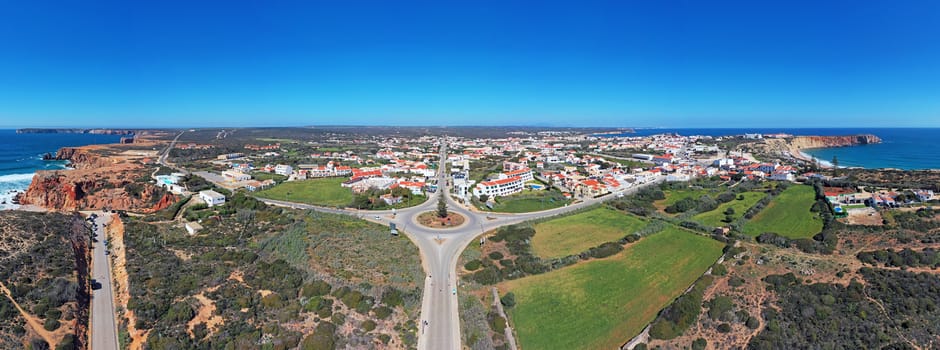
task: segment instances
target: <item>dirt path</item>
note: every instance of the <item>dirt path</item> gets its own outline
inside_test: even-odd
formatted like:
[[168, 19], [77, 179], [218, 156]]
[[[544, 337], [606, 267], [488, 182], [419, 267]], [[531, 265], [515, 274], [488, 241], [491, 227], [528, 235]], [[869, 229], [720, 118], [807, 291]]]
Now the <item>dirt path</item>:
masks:
[[129, 285], [129, 280], [126, 265], [126, 247], [124, 243], [125, 232], [123, 223], [118, 215], [112, 213], [112, 220], [108, 227], [108, 233], [113, 259], [112, 273], [116, 291], [115, 300], [119, 308], [124, 311], [124, 315], [119, 315], [127, 322], [127, 330], [132, 340], [128, 346], [129, 350], [141, 350], [150, 332], [136, 329], [136, 318], [133, 312], [127, 308], [128, 302], [130, 300]]
[[0, 281], [0, 290], [10, 301], [26, 321], [32, 331], [41, 337], [48, 343], [50, 348], [54, 349], [63, 336], [57, 332], [50, 332], [44, 329], [42, 321], [41, 323], [38, 318], [26, 312], [14, 299], [9, 289]]
[[[212, 335], [224, 322], [221, 316], [214, 315], [216, 308], [214, 301], [206, 297], [204, 292], [194, 295], [194, 297], [200, 304], [198, 311], [194, 318], [187, 323], [187, 331], [192, 339], [196, 337], [193, 331], [196, 325], [203, 323], [205, 324], [208, 331], [208, 336]], [[217, 287], [208, 290], [213, 292]]]

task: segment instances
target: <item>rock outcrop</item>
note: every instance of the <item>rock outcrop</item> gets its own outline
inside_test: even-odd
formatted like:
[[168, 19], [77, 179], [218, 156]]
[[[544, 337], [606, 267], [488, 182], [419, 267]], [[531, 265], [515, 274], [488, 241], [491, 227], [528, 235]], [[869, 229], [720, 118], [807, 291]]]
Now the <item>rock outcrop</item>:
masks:
[[863, 134], [859, 135], [837, 136], [797, 136], [788, 141], [791, 145], [800, 149], [813, 148], [825, 148], [840, 147], [862, 145], [882, 143], [882, 141], [879, 137], [869, 134]]
[[63, 147], [58, 150], [52, 160], [63, 160], [68, 161], [73, 168], [78, 169], [87, 169], [107, 167], [115, 164], [116, 162], [101, 156], [86, 149], [79, 147]]
[[69, 161], [74, 170], [38, 171], [27, 190], [16, 198], [19, 204], [35, 205], [52, 210], [67, 211], [105, 208], [138, 212], [152, 212], [171, 206], [176, 200], [175, 196], [152, 184], [148, 179], [140, 182], [140, 177], [146, 177], [148, 173], [140, 164], [112, 159], [82, 147], [64, 147], [56, 153], [55, 159]]

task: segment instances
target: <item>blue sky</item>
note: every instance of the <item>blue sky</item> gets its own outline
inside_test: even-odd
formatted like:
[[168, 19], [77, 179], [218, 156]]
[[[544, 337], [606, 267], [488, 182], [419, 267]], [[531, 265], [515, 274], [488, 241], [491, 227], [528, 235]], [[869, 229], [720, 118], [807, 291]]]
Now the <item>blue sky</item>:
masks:
[[609, 2], [433, 1], [238, 1], [212, 2], [140, 1], [100, 2], [40, 1], [0, 1], [0, 127], [47, 126], [155, 127], [222, 126], [274, 126], [328, 124], [629, 126], [708, 127], [940, 126], [940, 1], [613, 1]]

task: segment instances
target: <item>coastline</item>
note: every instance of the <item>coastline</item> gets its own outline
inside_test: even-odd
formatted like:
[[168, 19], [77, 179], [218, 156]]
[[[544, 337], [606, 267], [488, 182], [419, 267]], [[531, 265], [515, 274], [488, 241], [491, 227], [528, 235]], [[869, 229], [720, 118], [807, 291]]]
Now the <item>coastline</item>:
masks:
[[29, 173], [13, 173], [0, 175], [0, 210], [15, 210], [38, 211], [44, 211], [46, 210], [38, 206], [26, 205], [21, 205], [15, 202], [16, 197], [26, 192], [36, 175], [39, 171], [56, 170], [68, 170], [72, 169], [67, 162], [59, 161], [52, 161], [44, 160], [44, 167], [41, 169], [35, 169]]
[[[821, 168], [825, 169], [829, 169], [833, 168], [833, 164], [829, 161], [823, 160], [804, 152], [804, 149], [797, 149], [795, 152], [794, 157], [801, 159], [805, 161], [814, 163], [818, 164]], [[845, 168], [843, 165], [838, 168]]]

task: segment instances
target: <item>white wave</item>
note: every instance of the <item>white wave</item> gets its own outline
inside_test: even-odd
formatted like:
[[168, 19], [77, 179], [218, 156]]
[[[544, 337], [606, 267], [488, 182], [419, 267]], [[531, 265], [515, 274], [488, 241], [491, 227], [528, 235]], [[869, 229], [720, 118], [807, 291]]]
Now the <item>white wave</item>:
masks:
[[34, 173], [23, 173], [21, 174], [10, 174], [0, 176], [0, 210], [17, 209], [18, 205], [13, 204], [13, 198], [19, 193], [24, 192], [31, 183]]
[[32, 179], [35, 173], [23, 173], [21, 174], [16, 174], [0, 175], [0, 183], [23, 182], [25, 181], [28, 184]]

